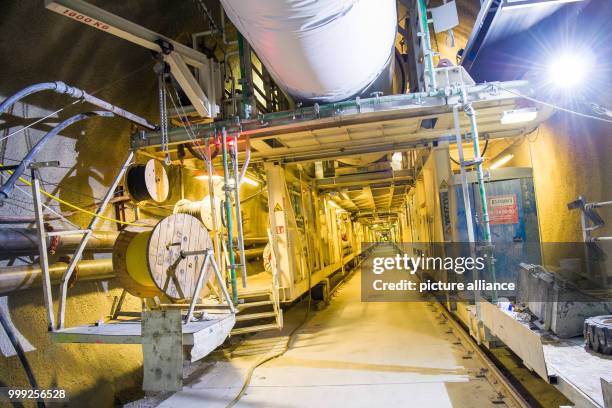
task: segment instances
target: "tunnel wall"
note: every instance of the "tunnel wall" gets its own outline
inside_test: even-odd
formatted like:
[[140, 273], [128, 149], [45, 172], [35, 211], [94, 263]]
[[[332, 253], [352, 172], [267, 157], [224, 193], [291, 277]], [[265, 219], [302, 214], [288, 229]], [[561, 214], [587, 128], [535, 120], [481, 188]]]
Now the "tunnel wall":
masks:
[[[60, 80], [84, 90], [157, 123], [158, 114], [156, 78], [152, 69], [154, 62], [149, 51], [46, 10], [41, 0], [15, 1], [1, 0], [0, 5], [0, 54], [2, 62], [0, 73], [0, 100], [33, 83]], [[20, 332], [35, 349], [26, 353], [40, 386], [66, 388], [72, 406], [108, 407], [123, 404], [142, 396], [142, 347], [135, 345], [54, 344], [49, 340], [41, 288], [36, 288], [15, 293], [1, 300], [8, 306], [12, 321]], [[131, 124], [119, 119], [91, 119], [84, 124], [71, 127], [49, 143], [37, 160], [60, 160], [61, 169], [41, 169], [44, 187], [64, 199], [86, 206], [103, 195], [126, 156]], [[188, 41], [187, 33], [205, 30], [206, 23], [193, 2], [140, 1], [112, 2], [92, 0], [91, 3], [183, 42]], [[67, 305], [67, 325], [92, 323], [107, 316], [114, 298], [120, 294], [117, 282], [97, 282], [79, 283], [70, 290]], [[0, 139], [13, 131], [72, 102], [68, 98], [46, 93], [26, 99], [13, 110], [0, 116]], [[10, 164], [21, 157], [50, 127], [40, 124], [23, 133], [0, 142], [0, 161]], [[27, 379], [17, 357], [0, 357], [0, 386], [28, 387]], [[30, 198], [17, 191], [14, 199], [0, 208], [1, 215], [32, 215]], [[62, 119], [90, 108], [79, 104], [67, 106], [59, 115]], [[84, 227], [90, 216], [77, 214], [70, 219]], [[193, 186], [189, 194], [193, 199], [206, 191], [203, 187]], [[139, 311], [140, 301], [129, 297], [127, 308]], [[114, 223], [101, 222], [99, 229], [115, 229]], [[52, 204], [56, 210], [68, 210]], [[16, 265], [22, 261], [17, 259], [10, 262]], [[112, 208], [105, 214], [114, 216]], [[167, 210], [159, 209], [160, 214], [167, 214]], [[52, 117], [48, 122], [58, 122]]]

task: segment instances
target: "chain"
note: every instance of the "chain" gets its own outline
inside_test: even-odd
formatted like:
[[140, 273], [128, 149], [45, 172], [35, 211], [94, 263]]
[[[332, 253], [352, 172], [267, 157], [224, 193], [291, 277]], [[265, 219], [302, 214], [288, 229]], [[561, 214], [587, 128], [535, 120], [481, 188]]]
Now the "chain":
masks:
[[160, 113], [161, 143], [162, 150], [165, 154], [165, 163], [170, 166], [171, 163], [168, 142], [168, 127], [167, 108], [166, 104], [167, 96], [164, 78], [165, 74], [162, 69], [158, 76], [159, 98]]

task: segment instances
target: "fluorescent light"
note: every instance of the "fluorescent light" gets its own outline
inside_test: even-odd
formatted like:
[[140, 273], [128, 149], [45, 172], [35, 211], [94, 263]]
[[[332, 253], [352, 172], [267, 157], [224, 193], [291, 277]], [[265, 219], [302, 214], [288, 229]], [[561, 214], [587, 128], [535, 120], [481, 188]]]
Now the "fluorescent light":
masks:
[[259, 184], [259, 182], [253, 179], [246, 176], [241, 179], [241, 184], [244, 183], [248, 184], [252, 186], [258, 186]]
[[[207, 174], [202, 174], [198, 175], [195, 175], [194, 178], [200, 180], [208, 180], [208, 178], [209, 178]], [[224, 179], [220, 176], [215, 174], [214, 176], [213, 174], [213, 180], [219, 180]]]
[[489, 167], [489, 169], [495, 169], [500, 167], [509, 162], [515, 156], [512, 154], [507, 154], [492, 163]]
[[508, 111], [504, 111], [501, 118], [501, 124], [514, 124], [518, 123], [529, 122], [535, 120], [537, 116], [537, 110], [534, 106], [530, 108], [525, 108]]
[[[254, 186], [258, 186], [259, 182], [249, 177], [243, 177], [240, 184], [245, 183]], [[206, 174], [198, 174], [200, 175], [195, 175], [194, 178], [200, 180], [208, 180], [208, 175]], [[223, 180], [223, 177], [219, 175], [216, 174], [212, 176], [214, 181]], [[232, 177], [229, 181], [232, 185], [234, 184], [234, 180]]]

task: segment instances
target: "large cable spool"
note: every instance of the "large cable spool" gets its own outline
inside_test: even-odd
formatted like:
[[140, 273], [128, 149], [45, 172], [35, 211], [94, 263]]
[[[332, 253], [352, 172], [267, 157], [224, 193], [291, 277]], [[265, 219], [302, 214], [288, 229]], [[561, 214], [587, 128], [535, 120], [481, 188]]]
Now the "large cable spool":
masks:
[[[202, 201], [193, 201], [186, 199], [179, 200], [175, 205], [173, 212], [175, 214], [189, 214], [199, 219], [209, 231], [213, 231], [214, 227], [210, 196], [206, 196]], [[222, 213], [221, 202], [216, 196], [214, 200], [215, 204], [215, 215], [217, 219], [217, 225], [220, 226], [222, 222], [221, 219]]]
[[164, 201], [168, 198], [169, 190], [169, 183], [167, 173], [162, 163], [159, 160], [151, 159], [144, 164], [136, 164], [130, 167], [126, 174], [126, 183], [128, 191], [132, 198], [137, 202], [149, 200], [160, 203]]
[[[113, 264], [123, 287], [132, 295], [145, 298], [155, 297], [168, 298], [173, 301], [186, 301], [190, 300], [197, 284], [197, 279], [204, 261], [205, 253], [186, 257], [181, 256], [181, 251], [200, 251], [212, 248], [212, 242], [206, 229], [199, 220], [189, 214], [175, 214], [163, 219], [153, 227], [128, 226], [120, 234], [115, 245], [113, 255]], [[210, 263], [205, 272], [204, 282], [209, 281], [214, 274]], [[209, 289], [205, 284], [198, 296], [203, 297], [209, 295]]]

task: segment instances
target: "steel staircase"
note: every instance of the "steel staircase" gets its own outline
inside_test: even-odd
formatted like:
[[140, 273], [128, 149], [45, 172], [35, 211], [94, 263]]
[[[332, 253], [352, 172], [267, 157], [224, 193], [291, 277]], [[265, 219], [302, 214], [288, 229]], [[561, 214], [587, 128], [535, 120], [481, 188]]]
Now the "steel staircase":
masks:
[[240, 302], [237, 306], [238, 312], [236, 316], [236, 324], [234, 328], [231, 332], [232, 335], [239, 335], [249, 333], [272, 330], [280, 330], [283, 326], [283, 313], [278, 300], [275, 290], [271, 287], [263, 289], [258, 289], [240, 292], [239, 295]]

